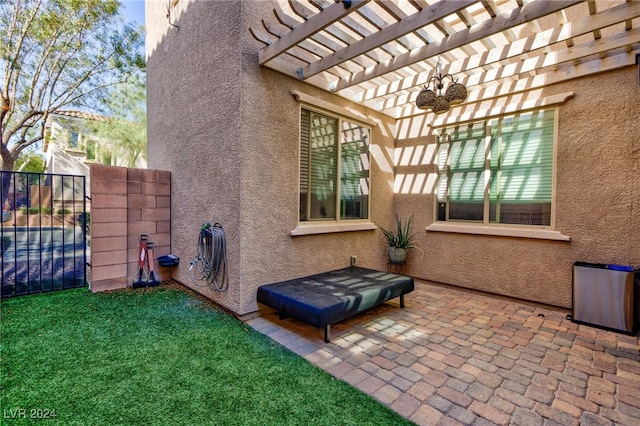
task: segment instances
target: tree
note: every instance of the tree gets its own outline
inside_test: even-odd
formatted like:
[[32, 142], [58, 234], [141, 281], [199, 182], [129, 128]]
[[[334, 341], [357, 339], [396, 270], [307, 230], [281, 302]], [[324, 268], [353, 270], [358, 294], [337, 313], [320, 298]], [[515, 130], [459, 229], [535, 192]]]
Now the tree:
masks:
[[33, 150], [29, 150], [23, 152], [21, 156], [17, 159], [14, 166], [17, 170], [22, 172], [43, 173], [45, 169], [44, 158]]
[[126, 83], [118, 86], [116, 90], [112, 91], [111, 96], [103, 102], [111, 119], [103, 121], [95, 121], [94, 130], [98, 136], [116, 141], [119, 151], [124, 153], [128, 167], [135, 167], [139, 157], [146, 153], [147, 139], [146, 112], [146, 85], [143, 73], [137, 73]]
[[[43, 140], [45, 129], [44, 125], [49, 115], [58, 111], [71, 109], [99, 111], [100, 100], [106, 98], [111, 88], [126, 81], [135, 72], [144, 69], [144, 59], [138, 51], [144, 39], [141, 29], [124, 23], [118, 0], [0, 0], [0, 67], [3, 73], [0, 91], [0, 127], [2, 170], [13, 170], [15, 162], [21, 152]], [[3, 173], [3, 190], [8, 184], [8, 173]]]

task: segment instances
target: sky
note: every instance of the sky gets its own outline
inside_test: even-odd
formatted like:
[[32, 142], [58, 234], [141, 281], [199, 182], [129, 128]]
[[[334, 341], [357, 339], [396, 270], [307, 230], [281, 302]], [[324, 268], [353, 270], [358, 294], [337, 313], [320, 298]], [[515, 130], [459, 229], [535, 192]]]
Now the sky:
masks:
[[[121, 0], [121, 12], [124, 16], [126, 22], [134, 22], [138, 25], [145, 25], [145, 0]], [[140, 52], [144, 57], [145, 53], [145, 49], [144, 44], [141, 48]]]
[[144, 25], [145, 21], [145, 15], [144, 0], [121, 0], [122, 5], [125, 18], [127, 22], [136, 22], [140, 25]]

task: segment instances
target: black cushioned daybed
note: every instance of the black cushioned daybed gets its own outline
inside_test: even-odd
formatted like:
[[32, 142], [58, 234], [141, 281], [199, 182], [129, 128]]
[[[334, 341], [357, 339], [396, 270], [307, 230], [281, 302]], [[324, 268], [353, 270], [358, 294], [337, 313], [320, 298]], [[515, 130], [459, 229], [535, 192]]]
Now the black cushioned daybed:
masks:
[[407, 276], [356, 267], [351, 267], [262, 286], [258, 288], [257, 301], [278, 311], [280, 318], [293, 318], [320, 328], [324, 328], [325, 342], [330, 342], [330, 325], [339, 322], [396, 297], [400, 297], [400, 307], [404, 308], [404, 295], [414, 290], [414, 279]]

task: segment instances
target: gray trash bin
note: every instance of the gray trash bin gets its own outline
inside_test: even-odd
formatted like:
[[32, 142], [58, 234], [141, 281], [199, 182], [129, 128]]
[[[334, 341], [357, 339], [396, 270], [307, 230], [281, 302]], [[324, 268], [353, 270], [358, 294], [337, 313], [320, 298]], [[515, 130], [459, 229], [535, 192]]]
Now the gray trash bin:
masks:
[[572, 321], [604, 328], [635, 335], [636, 327], [636, 300], [634, 285], [635, 272], [632, 267], [615, 265], [597, 264], [582, 262], [576, 262], [573, 266], [573, 300]]

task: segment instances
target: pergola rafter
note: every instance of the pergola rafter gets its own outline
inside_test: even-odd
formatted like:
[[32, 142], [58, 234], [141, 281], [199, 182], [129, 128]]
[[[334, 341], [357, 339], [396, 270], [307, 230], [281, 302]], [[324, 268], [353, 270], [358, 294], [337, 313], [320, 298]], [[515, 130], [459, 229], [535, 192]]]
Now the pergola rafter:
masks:
[[[640, 17], [640, 2], [626, 3], [620, 6], [600, 13], [595, 20], [592, 16], [544, 31], [514, 42], [509, 45], [501, 46], [451, 63], [442, 71], [453, 74], [473, 70], [489, 64], [516, 58], [520, 56], [547, 46], [569, 40], [581, 35], [592, 32], [595, 28], [608, 27], [623, 22], [629, 17], [636, 18]], [[390, 95], [399, 90], [408, 90], [413, 87], [425, 84], [433, 73], [423, 73], [401, 80], [392, 86], [378, 87], [376, 95], [370, 91], [364, 91], [360, 101], [366, 101], [378, 96]], [[624, 32], [617, 35], [619, 42], [614, 45], [599, 43], [604, 46], [596, 53], [601, 53], [638, 42], [633, 35]], [[597, 52], [595, 46], [587, 46], [572, 52], [571, 58], [563, 61], [576, 60]], [[552, 57], [562, 57], [567, 55], [568, 48], [552, 53]], [[561, 61], [552, 64], [548, 59], [541, 62], [543, 67], [558, 65]]]
[[441, 2], [432, 7], [425, 9], [383, 29], [374, 36], [364, 38], [340, 51], [326, 57], [314, 63], [303, 69], [303, 76], [309, 76], [314, 75], [340, 63], [351, 59], [366, 52], [379, 47], [386, 43], [390, 42], [415, 30], [421, 28], [442, 18], [456, 12], [473, 3], [475, 0], [461, 0], [453, 2]]
[[[466, 104], [488, 100], [527, 90], [538, 88], [544, 85], [564, 81], [561, 73], [555, 73], [554, 78], [544, 74], [544, 79], [530, 80], [539, 82], [534, 85], [528, 86], [515, 86], [511, 83], [498, 84], [489, 82], [495, 82], [505, 78], [529, 73], [533, 70], [548, 67], [554, 67], [558, 69], [561, 64], [574, 61], [595, 54], [599, 54], [610, 49], [621, 48], [631, 44], [640, 44], [640, 29], [635, 29], [626, 34], [621, 34], [570, 48], [566, 48], [548, 55], [541, 55], [529, 58], [516, 65], [496, 69], [476, 74], [471, 77], [460, 81], [470, 89], [470, 94], [466, 101]], [[418, 92], [414, 91], [407, 94], [402, 94], [391, 99], [387, 99], [381, 111], [394, 108], [406, 104], [414, 104]], [[588, 72], [581, 71], [580, 77], [610, 70], [608, 66], [600, 69], [592, 67], [579, 67], [573, 67], [578, 70], [588, 70]], [[362, 103], [370, 108], [380, 110], [370, 99]], [[629, 55], [623, 63], [632, 66], [633, 55]], [[575, 78], [577, 74], [571, 72], [566, 79]], [[619, 65], [619, 62], [610, 61], [615, 65]], [[519, 82], [524, 80], [521, 78], [517, 78]]]
[[266, 46], [259, 51], [259, 64], [398, 119], [429, 112], [415, 108], [416, 95], [434, 74], [434, 69], [439, 63], [443, 74], [449, 73], [468, 87], [469, 95], [465, 103], [452, 109], [449, 113], [473, 104], [512, 94], [509, 90], [532, 91], [549, 84], [628, 66], [640, 48], [640, 1], [610, 0], [455, 0], [286, 0], [277, 0], [282, 4], [274, 9], [274, 19], [264, 19], [261, 27], [251, 28], [251, 33]]
[[370, 0], [352, 0], [349, 8], [344, 7], [341, 3], [336, 3], [328, 7], [321, 13], [317, 14], [310, 18], [302, 25], [297, 26], [287, 33], [276, 42], [266, 47], [259, 52], [259, 64], [263, 65], [270, 60], [289, 49], [298, 43], [322, 30], [350, 13], [354, 10], [365, 5]]
[[439, 55], [452, 49], [457, 48], [516, 26], [547, 15], [568, 6], [579, 3], [585, 0], [556, 0], [552, 1], [530, 3], [521, 11], [514, 10], [509, 14], [498, 15], [492, 21], [486, 21], [477, 28], [455, 33], [437, 43], [433, 43], [410, 52], [394, 59], [387, 66], [379, 66], [370, 72], [363, 71], [355, 75], [347, 81], [343, 80], [337, 87], [338, 90], [360, 83], [365, 79], [374, 77], [398, 70], [403, 67], [430, 57]]

